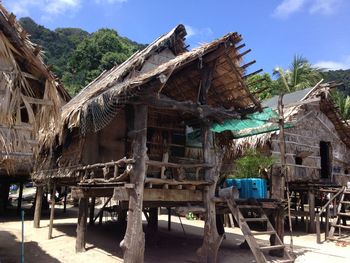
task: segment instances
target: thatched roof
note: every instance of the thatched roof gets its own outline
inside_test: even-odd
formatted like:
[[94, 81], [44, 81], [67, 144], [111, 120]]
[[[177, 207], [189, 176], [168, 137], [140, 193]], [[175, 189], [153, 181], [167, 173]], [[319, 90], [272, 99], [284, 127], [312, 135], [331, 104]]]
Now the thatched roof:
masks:
[[[213, 106], [222, 106], [228, 109], [244, 109], [250, 107], [260, 107], [259, 103], [251, 94], [245, 85], [243, 76], [246, 68], [240, 66], [242, 59], [238, 52], [237, 43], [241, 41], [241, 36], [236, 33], [230, 33], [219, 39], [190, 51], [186, 51], [184, 40], [186, 33], [184, 26], [179, 25], [167, 34], [159, 38], [142, 51], [137, 52], [121, 65], [103, 73], [85, 88], [63, 108], [62, 125], [68, 125], [68, 127], [80, 127], [83, 132], [90, 131], [97, 131], [103, 128], [115, 117], [119, 108], [136, 96], [160, 89], [156, 92], [164, 94], [179, 101], [197, 101], [198, 91], [201, 81], [200, 73], [202, 64], [216, 61], [212, 83], [209, 93], [209, 104]], [[167, 51], [168, 61], [164, 60], [150, 66], [149, 60], [157, 61], [157, 55], [161, 55], [164, 50], [171, 50], [172, 55]], [[161, 85], [155, 85], [156, 82], [166, 82]]]
[[[293, 105], [299, 102], [307, 102], [319, 104], [321, 110], [333, 124], [341, 140], [350, 148], [350, 126], [347, 121], [344, 121], [340, 115], [338, 110], [330, 96], [330, 89], [336, 86], [334, 83], [330, 83], [319, 84], [312, 88], [309, 88], [284, 95], [283, 100], [283, 104], [287, 106], [284, 110], [284, 120], [293, 123], [295, 118], [302, 109], [302, 104], [296, 106], [288, 107], [288, 105]], [[279, 131], [274, 131], [238, 139], [234, 141], [234, 147], [236, 153], [240, 152], [246, 148], [256, 148], [265, 144], [270, 140], [272, 136], [279, 133]], [[263, 107], [269, 107], [273, 109], [277, 109], [279, 96], [275, 96], [262, 102]], [[319, 101], [311, 100], [318, 97]]]
[[14, 14], [9, 14], [5, 8], [0, 3], [0, 174], [9, 169], [18, 173], [22, 170], [25, 174], [32, 169], [33, 155], [42, 141], [46, 141], [55, 132], [55, 122], [58, 122], [61, 113], [60, 109], [63, 104], [70, 99], [69, 95], [58, 81], [53, 74], [43, 62], [41, 48], [31, 42], [28, 35], [16, 20]]

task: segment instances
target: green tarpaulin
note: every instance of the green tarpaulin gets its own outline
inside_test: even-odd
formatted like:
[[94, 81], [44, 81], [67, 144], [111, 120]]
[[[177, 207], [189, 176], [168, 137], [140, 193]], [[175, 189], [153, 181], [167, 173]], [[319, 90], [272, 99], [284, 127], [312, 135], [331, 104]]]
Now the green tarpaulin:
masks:
[[[234, 120], [228, 120], [221, 124], [216, 123], [212, 125], [211, 131], [218, 133], [225, 131], [231, 131], [235, 139], [259, 134], [274, 131], [279, 130], [278, 121], [278, 113], [270, 108], [266, 108], [261, 112], [254, 113], [246, 116], [246, 119], [242, 120], [232, 119]], [[284, 128], [289, 128], [293, 125], [286, 123]]]

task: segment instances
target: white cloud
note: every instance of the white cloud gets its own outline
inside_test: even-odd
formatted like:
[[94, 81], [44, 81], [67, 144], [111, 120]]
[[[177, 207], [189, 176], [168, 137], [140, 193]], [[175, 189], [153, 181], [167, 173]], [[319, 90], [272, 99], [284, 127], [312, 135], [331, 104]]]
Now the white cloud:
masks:
[[324, 60], [319, 61], [313, 65], [315, 66], [315, 67], [332, 70], [345, 69], [350, 69], [350, 55], [343, 60], [342, 61]]
[[201, 37], [208, 37], [212, 35], [213, 33], [212, 29], [210, 27], [198, 28], [188, 25], [185, 24], [184, 26], [185, 26], [187, 34], [187, 38], [190, 38], [194, 36]]
[[307, 11], [311, 14], [318, 14], [327, 15], [334, 14], [338, 10], [340, 5], [342, 4], [343, 0], [282, 0], [282, 2], [277, 6], [273, 12], [273, 16], [278, 18], [285, 19], [297, 12], [302, 11]]
[[300, 10], [306, 2], [306, 0], [283, 0], [281, 4], [278, 5], [275, 9], [273, 13], [274, 16], [280, 18], [286, 18], [290, 16], [291, 14], [296, 12]]
[[7, 5], [11, 12], [12, 12], [18, 16], [26, 16], [30, 15], [30, 10], [33, 8], [39, 9], [43, 14], [45, 16], [62, 14], [69, 11], [75, 11], [80, 8], [80, 4], [81, 0], [17, 0], [15, 1], [10, 1]]
[[100, 4], [105, 4], [103, 3], [111, 4], [120, 3], [124, 3], [128, 1], [129, 0], [95, 0], [95, 3]]
[[325, 14], [327, 15], [335, 13], [335, 12], [339, 7], [342, 1], [343, 0], [314, 0], [309, 10], [311, 14], [318, 13]]

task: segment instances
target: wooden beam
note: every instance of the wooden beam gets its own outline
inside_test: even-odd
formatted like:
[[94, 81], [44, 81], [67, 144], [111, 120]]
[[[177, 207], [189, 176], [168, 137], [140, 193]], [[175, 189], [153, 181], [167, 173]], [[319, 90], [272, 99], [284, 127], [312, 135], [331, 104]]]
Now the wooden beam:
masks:
[[40, 226], [41, 213], [42, 207], [43, 192], [43, 186], [37, 186], [36, 190], [36, 194], [35, 207], [34, 218], [33, 222], [34, 228], [39, 228]]
[[137, 99], [139, 100], [134, 103], [144, 103], [154, 108], [160, 109], [175, 110], [189, 113], [197, 116], [202, 119], [207, 118], [240, 118], [241, 114], [237, 113], [237, 111], [233, 109], [226, 109], [222, 107], [217, 107], [215, 108], [208, 105], [200, 105], [191, 101], [185, 101], [181, 102], [170, 98], [164, 95], [155, 95], [153, 96], [149, 96]]
[[147, 141], [147, 129], [148, 109], [148, 105], [138, 105], [134, 107], [134, 129], [135, 131], [132, 146], [133, 158], [135, 159], [134, 170], [130, 177], [130, 182], [135, 185], [135, 188], [129, 190], [129, 206], [127, 228], [124, 238], [120, 244], [124, 254], [123, 257], [125, 263], [136, 263], [134, 262], [143, 263], [144, 261], [145, 237], [142, 227], [142, 216], [144, 193], [144, 181], [146, 177]]
[[211, 83], [212, 81], [215, 68], [216, 60], [213, 61], [213, 62], [209, 64], [205, 64], [202, 70], [201, 71], [201, 83], [199, 92], [198, 101], [199, 102], [203, 105], [207, 104], [208, 93], [211, 86]]
[[25, 95], [22, 96], [27, 100], [28, 103], [33, 104], [44, 105], [48, 106], [52, 106], [54, 105], [52, 101], [47, 99], [40, 99], [27, 96], [23, 96]]

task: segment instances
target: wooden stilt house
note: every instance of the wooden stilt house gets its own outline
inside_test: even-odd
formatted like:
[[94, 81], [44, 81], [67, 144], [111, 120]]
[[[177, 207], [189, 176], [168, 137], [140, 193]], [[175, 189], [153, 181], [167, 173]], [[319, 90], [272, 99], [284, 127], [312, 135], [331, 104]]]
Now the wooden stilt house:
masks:
[[[342, 119], [332, 99], [330, 92], [336, 85], [332, 83], [319, 84], [314, 87], [284, 95], [283, 100], [284, 121], [288, 124], [288, 128], [284, 130], [284, 136], [282, 136], [278, 127], [273, 131], [245, 137], [234, 140], [236, 156], [242, 154], [246, 148], [255, 148], [267, 155], [273, 156], [276, 162], [273, 166], [269, 180], [271, 197], [286, 196], [285, 187], [281, 188], [281, 155], [285, 156], [285, 177], [292, 195], [292, 214], [296, 219], [305, 217], [308, 221], [307, 225], [308, 231], [314, 232], [316, 228], [316, 211], [321, 209], [321, 213], [326, 212], [320, 208], [328, 201], [327, 193], [333, 195], [350, 181], [349, 169], [350, 165], [350, 127], [347, 121]], [[277, 111], [279, 98], [277, 96], [262, 102], [263, 107], [268, 107]], [[277, 118], [266, 124], [268, 128], [276, 124]], [[255, 131], [247, 130], [246, 134], [252, 132], [259, 133], [259, 128]], [[281, 149], [281, 139], [285, 147]], [[242, 136], [243, 131], [238, 135]]]
[[0, 125], [0, 180], [2, 200], [2, 208], [7, 202], [9, 190], [9, 184], [22, 182], [30, 180], [30, 173], [33, 169], [34, 163], [34, 156], [39, 144], [47, 139], [47, 137], [56, 132], [55, 128], [60, 119], [60, 110], [62, 105], [70, 98], [68, 94], [56, 80], [54, 76], [43, 62], [40, 47], [30, 42], [29, 36], [16, 20], [14, 14], [9, 14], [0, 3]]
[[[157, 207], [174, 208], [184, 206], [199, 207], [205, 213], [205, 228], [203, 245], [197, 252], [200, 262], [216, 262], [218, 250], [223, 237], [222, 233], [218, 234], [216, 222], [217, 203], [227, 200], [218, 197], [217, 188], [225, 145], [218, 143], [211, 130], [212, 123], [234, 118], [238, 119], [260, 109], [260, 104], [245, 86], [245, 71], [250, 62], [242, 66], [242, 56], [250, 51], [239, 52], [245, 45], [240, 43], [242, 39], [238, 33], [230, 33], [219, 39], [190, 51], [186, 50], [185, 39], [186, 32], [183, 25], [179, 25], [167, 34], [159, 38], [143, 50], [136, 53], [122, 64], [103, 73], [86, 87], [63, 108], [60, 130], [51, 146], [42, 152], [40, 165], [32, 178], [38, 186], [38, 195], [42, 194], [42, 185], [49, 184], [53, 186], [64, 185], [72, 187], [72, 196], [80, 199], [77, 229], [76, 252], [84, 251], [89, 199], [91, 200], [90, 211], [90, 223], [100, 215], [94, 216], [94, 203], [96, 197], [107, 197], [118, 202], [118, 220], [123, 221], [127, 217], [126, 235], [120, 245], [124, 252], [124, 262], [143, 262], [145, 240], [142, 228], [142, 211], [147, 212], [148, 225], [157, 227]], [[260, 262], [265, 262], [261, 250], [284, 249], [283, 244], [259, 249], [254, 246], [254, 253]], [[235, 203], [230, 199], [230, 207], [239, 222], [244, 221], [245, 232], [249, 225], [242, 219], [238, 219], [239, 212]], [[190, 145], [188, 135], [193, 130], [199, 131], [200, 140]], [[34, 220], [39, 223], [41, 203], [37, 203], [37, 207]], [[250, 246], [257, 244], [248, 233]], [[53, 213], [52, 211], [50, 230], [52, 231]], [[268, 220], [264, 217], [256, 220]]]

